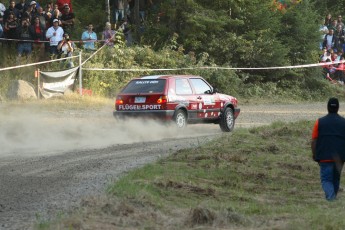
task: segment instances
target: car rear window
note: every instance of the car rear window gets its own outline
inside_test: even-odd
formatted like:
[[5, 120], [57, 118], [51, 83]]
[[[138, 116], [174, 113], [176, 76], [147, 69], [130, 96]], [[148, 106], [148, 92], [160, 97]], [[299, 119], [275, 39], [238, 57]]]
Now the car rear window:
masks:
[[164, 90], [165, 85], [166, 81], [165, 79], [147, 79], [143, 80], [137, 79], [138, 80], [133, 80], [123, 89], [122, 93], [162, 93]]

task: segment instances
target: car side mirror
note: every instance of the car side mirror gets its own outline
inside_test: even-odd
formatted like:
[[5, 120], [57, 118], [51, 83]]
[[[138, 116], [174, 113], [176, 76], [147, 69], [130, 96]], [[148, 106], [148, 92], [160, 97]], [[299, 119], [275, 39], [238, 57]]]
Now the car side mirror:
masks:
[[217, 88], [213, 88], [212, 94], [218, 93], [219, 91]]

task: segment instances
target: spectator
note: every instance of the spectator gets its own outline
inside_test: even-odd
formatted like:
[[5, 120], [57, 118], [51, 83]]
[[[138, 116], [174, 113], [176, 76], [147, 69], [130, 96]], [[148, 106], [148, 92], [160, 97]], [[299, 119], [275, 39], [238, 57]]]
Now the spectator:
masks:
[[84, 41], [84, 49], [90, 51], [95, 50], [95, 41], [97, 41], [97, 35], [94, 31], [93, 33], [93, 24], [91, 23], [88, 24], [88, 29], [82, 33], [81, 39]]
[[115, 14], [114, 21], [116, 25], [119, 21], [120, 21], [125, 18], [124, 13], [125, 5], [124, 0], [115, 0], [114, 8]]
[[65, 4], [62, 16], [61, 17], [61, 23], [63, 28], [66, 34], [67, 33], [71, 33], [73, 30], [75, 20], [75, 16], [74, 13], [70, 12], [70, 9], [68, 4]]
[[335, 32], [337, 28], [337, 20], [335, 20], [337, 19], [333, 20], [330, 26], [328, 26], [329, 31], [331, 29], [333, 29]]
[[322, 49], [323, 45], [323, 43], [325, 36], [328, 32], [328, 29], [326, 25], [325, 24], [325, 20], [322, 21], [322, 22], [319, 30], [321, 34], [321, 36], [320, 49]]
[[[18, 22], [14, 12], [10, 12], [7, 19], [6, 20], [4, 25], [5, 31], [5, 37], [9, 39], [16, 39], [17, 37], [17, 35], [16, 30], [18, 26]], [[15, 44], [15, 42], [9, 41], [8, 44], [11, 45]]]
[[343, 22], [342, 21], [342, 16], [340, 15], [338, 16], [337, 25], [341, 25], [344, 30], [345, 26]]
[[330, 98], [327, 104], [328, 115], [318, 119], [315, 123], [312, 133], [312, 140], [311, 145], [313, 160], [319, 163], [320, 170], [321, 184], [324, 191], [326, 200], [333, 201], [336, 197], [339, 190], [340, 178], [345, 158], [345, 119], [338, 115], [339, 106], [339, 102], [337, 98]]
[[19, 41], [17, 47], [19, 57], [20, 56], [24, 55], [22, 54], [30, 55], [32, 51], [32, 44], [31, 40], [33, 39], [33, 34], [32, 27], [30, 27], [30, 24], [29, 19], [25, 18], [26, 19], [22, 19], [21, 26], [18, 27], [16, 31], [17, 35], [17, 38], [20, 40], [24, 40], [23, 42]]
[[32, 24], [34, 19], [38, 14], [38, 9], [40, 6], [39, 7], [36, 1], [31, 1], [30, 6], [32, 8], [31, 11], [31, 22]]
[[40, 17], [35, 17], [34, 22], [34, 24], [30, 27], [32, 27], [33, 39], [36, 42], [33, 44], [33, 48], [39, 55], [40, 59], [43, 59], [45, 51], [45, 47], [44, 43], [45, 39], [45, 25], [43, 25], [40, 21]]
[[52, 3], [48, 3], [46, 6], [45, 11], [44, 9], [44, 13], [47, 13], [45, 14], [49, 13], [53, 14], [53, 4]]
[[[59, 42], [59, 43], [57, 48], [60, 56], [59, 57], [59, 58], [63, 57], [72, 57], [74, 49], [75, 46], [73, 42], [70, 41], [69, 35], [65, 33], [63, 37], [63, 40]], [[75, 66], [74, 65], [72, 61], [72, 59], [68, 59], [67, 62], [67, 68], [71, 68]]]
[[139, 14], [141, 22], [144, 22], [146, 17], [145, 13], [147, 10], [149, 6], [150, 5], [152, 4], [152, 0], [140, 0], [139, 3]]
[[[34, 17], [34, 20], [37, 16], [39, 19], [42, 27], [46, 28], [46, 16], [44, 12], [42, 7], [38, 7], [37, 12], [37, 14], [35, 18]], [[35, 23], [35, 20], [34, 21]]]
[[345, 41], [344, 38], [345, 40], [345, 33], [342, 26], [340, 25], [342, 24], [338, 24], [337, 29], [334, 34], [335, 34], [336, 37], [338, 41], [338, 46], [336, 47], [338, 51], [341, 50], [343, 50], [343, 45]]
[[5, 10], [3, 18], [4, 23], [6, 21], [10, 13], [13, 12], [15, 16], [16, 19], [20, 18], [20, 16], [21, 16], [19, 11], [15, 8], [15, 4], [16, 4], [14, 0], [11, 0], [10, 3], [10, 5], [8, 9], [6, 10]]
[[[338, 54], [334, 52], [333, 53], [331, 57], [331, 61], [334, 62], [338, 60]], [[334, 66], [336, 66], [335, 64]]]
[[58, 55], [58, 51], [57, 48], [58, 44], [63, 38], [64, 31], [63, 30], [59, 25], [59, 21], [58, 19], [54, 19], [53, 22], [53, 26], [48, 29], [46, 33], [46, 38], [49, 39], [49, 46], [50, 44], [49, 50], [51, 55]]
[[338, 57], [340, 57], [339, 59], [340, 63], [338, 65], [337, 69], [335, 73], [335, 79], [337, 79], [340, 84], [344, 85], [344, 73], [345, 69], [344, 58], [342, 54], [342, 51], [340, 55], [338, 52]]
[[[60, 8], [59, 7], [56, 3], [51, 6], [53, 6], [52, 11], [53, 14], [54, 10], [59, 9]], [[64, 9], [60, 9], [62, 10]], [[60, 10], [59, 10], [59, 11], [60, 11]]]
[[26, 8], [29, 7], [29, 4], [26, 3], [25, 0], [20, 0], [20, 2], [15, 5], [15, 8], [19, 11], [21, 15], [25, 12]]
[[[0, 22], [0, 38], [3, 38], [4, 34], [3, 28]], [[1, 16], [0, 16], [1, 19], [3, 17]], [[1, 40], [0, 43], [1, 44], [2, 44]]]
[[4, 19], [2, 15], [0, 13], [0, 22], [2, 33], [4, 32], [3, 28], [5, 27], [1, 26], [4, 24]]
[[45, 8], [45, 14], [49, 13], [52, 14], [53, 12], [53, 6], [52, 8], [53, 5], [49, 3], [48, 3]]
[[72, 7], [71, 0], [57, 0], [56, 3], [57, 6], [60, 11], [63, 12], [63, 10], [66, 3], [69, 7], [70, 9], [70, 12], [73, 12]]
[[[35, 1], [35, 0], [26, 0], [26, 4], [29, 5], [30, 5], [32, 1]], [[40, 5], [36, 0], [36, 6], [38, 8]]]
[[21, 17], [23, 18], [21, 19], [29, 19], [31, 25], [32, 21], [32, 18], [33, 14], [32, 14], [34, 6], [34, 4], [33, 4], [29, 6], [28, 6], [24, 12], [23, 13]]
[[331, 59], [331, 52], [325, 48], [323, 49], [323, 53], [320, 57], [320, 62], [326, 62], [327, 59]]
[[[4, 1], [0, 0], [0, 17], [3, 18], [4, 14], [5, 10], [6, 12], [6, 7], [5, 6], [2, 2]], [[0, 21], [0, 24], [2, 24], [2, 21]]]
[[113, 47], [114, 45], [114, 37], [116, 32], [115, 31], [111, 29], [111, 24], [110, 22], [106, 22], [105, 29], [102, 33], [102, 40], [105, 40], [105, 44], [110, 47]]
[[330, 27], [332, 23], [332, 15], [330, 13], [326, 16], [325, 21], [325, 25], [328, 27]]
[[[3, 38], [4, 34], [4, 30], [2, 25], [0, 22], [0, 38]], [[1, 39], [0, 42], [1, 47], [3, 42]], [[0, 14], [0, 19], [2, 19], [2, 17]]]
[[49, 23], [53, 24], [53, 21], [56, 19], [58, 19], [59, 26], [61, 26], [61, 14], [59, 10], [57, 9], [56, 8], [53, 12], [53, 14], [51, 18], [51, 22]]
[[123, 22], [120, 28], [118, 29], [121, 30], [123, 32], [125, 37], [126, 43], [127, 46], [131, 46], [133, 42], [132, 34], [129, 23], [127, 22]]
[[325, 37], [323, 43], [323, 48], [326, 48], [327, 50], [331, 49], [335, 50], [338, 46], [338, 40], [334, 34], [334, 30], [333, 29], [329, 29], [329, 33], [325, 35]]
[[52, 6], [49, 4], [47, 4], [46, 9], [44, 13], [44, 15], [46, 23], [45, 29], [47, 29], [52, 26], [52, 22], [51, 24], [53, 15], [52, 12]]

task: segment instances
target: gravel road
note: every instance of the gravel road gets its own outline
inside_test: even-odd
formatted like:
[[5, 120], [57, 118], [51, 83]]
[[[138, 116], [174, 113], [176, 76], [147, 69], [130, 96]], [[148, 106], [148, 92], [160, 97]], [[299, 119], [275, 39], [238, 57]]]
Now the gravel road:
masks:
[[[58, 213], [78, 206], [81, 199], [85, 196], [103, 194], [107, 184], [132, 169], [156, 160], [180, 149], [195, 147], [222, 135], [218, 125], [191, 125], [182, 133], [176, 129], [151, 122], [134, 120], [119, 125], [112, 117], [111, 108], [107, 108], [95, 110], [72, 110], [56, 112], [47, 111], [43, 108], [24, 106], [13, 108], [0, 104], [0, 229], [31, 229], [36, 218], [45, 219], [54, 218]], [[295, 121], [303, 119], [314, 120], [326, 113], [326, 103], [314, 103], [312, 104], [284, 105], [241, 105], [241, 113], [236, 122], [236, 127], [249, 127], [269, 124], [275, 121]]]

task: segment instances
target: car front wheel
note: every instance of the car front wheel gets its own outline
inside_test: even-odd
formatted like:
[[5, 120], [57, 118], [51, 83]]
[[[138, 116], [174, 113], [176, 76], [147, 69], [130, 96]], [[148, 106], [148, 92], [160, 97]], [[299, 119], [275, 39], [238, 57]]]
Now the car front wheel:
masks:
[[219, 122], [220, 127], [223, 132], [231, 132], [233, 130], [235, 123], [234, 113], [232, 108], [228, 107], [226, 107], [220, 118], [220, 124]]
[[177, 111], [174, 117], [174, 119], [175, 123], [178, 128], [182, 128], [186, 127], [187, 123], [187, 117], [185, 111], [184, 111], [180, 109], [178, 110]]

